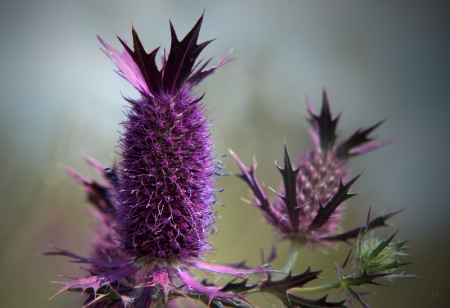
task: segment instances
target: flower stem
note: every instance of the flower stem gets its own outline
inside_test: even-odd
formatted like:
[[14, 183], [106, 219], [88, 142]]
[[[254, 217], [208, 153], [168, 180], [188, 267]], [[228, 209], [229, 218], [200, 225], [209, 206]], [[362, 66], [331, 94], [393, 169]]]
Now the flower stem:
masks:
[[291, 290], [296, 292], [293, 293], [297, 293], [306, 294], [315, 293], [319, 292], [328, 291], [332, 289], [341, 287], [341, 283], [340, 281], [336, 281], [328, 284], [305, 288], [297, 288]]
[[291, 240], [290, 244], [291, 244], [288, 256], [283, 267], [281, 271], [284, 275], [285, 274], [289, 273], [294, 265], [298, 257], [301, 246], [303, 242], [298, 238], [294, 238], [296, 239]]

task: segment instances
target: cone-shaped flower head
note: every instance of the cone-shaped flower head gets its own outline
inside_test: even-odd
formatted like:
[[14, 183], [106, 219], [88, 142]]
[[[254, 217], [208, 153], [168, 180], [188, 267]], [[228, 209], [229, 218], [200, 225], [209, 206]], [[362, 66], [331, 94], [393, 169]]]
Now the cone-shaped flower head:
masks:
[[208, 246], [206, 241], [213, 222], [212, 206], [215, 202], [213, 185], [215, 168], [208, 124], [201, 99], [193, 91], [193, 87], [217, 67], [225, 63], [225, 58], [216, 66], [205, 69], [209, 61], [201, 65], [195, 62], [200, 53], [211, 41], [197, 45], [203, 15], [185, 38], [179, 41], [172, 25], [171, 30], [172, 41], [168, 57], [164, 56], [162, 68], [158, 68], [155, 60], [159, 47], [149, 53], [145, 51], [135, 30], [132, 31], [134, 49], [130, 48], [123, 40], [119, 39], [126, 50], [119, 52], [99, 38], [105, 48], [105, 52], [115, 63], [119, 69], [118, 73], [132, 84], [141, 94], [141, 98], [136, 100], [128, 99], [131, 105], [127, 115], [128, 119], [123, 124], [124, 130], [121, 140], [122, 158], [118, 168], [119, 186], [116, 230], [119, 234], [122, 248], [130, 255], [169, 260], [173, 259], [184, 260], [199, 256], [207, 250]]
[[301, 156], [296, 168], [292, 164], [286, 147], [285, 150], [284, 167], [278, 167], [282, 175], [284, 187], [277, 202], [269, 201], [264, 191], [256, 180], [255, 171], [255, 164], [249, 169], [234, 155], [243, 173], [240, 177], [248, 183], [254, 192], [256, 204], [262, 211], [267, 220], [281, 233], [284, 238], [297, 239], [310, 244], [327, 242], [327, 238], [336, 235], [342, 215], [343, 202], [352, 196], [348, 191], [357, 178], [347, 181], [348, 169], [345, 162], [350, 157], [382, 146], [386, 142], [374, 141], [367, 136], [382, 123], [381, 122], [369, 128], [357, 131], [349, 138], [336, 146], [337, 135], [336, 131], [339, 117], [333, 118], [330, 109], [326, 92], [324, 90], [321, 114], [315, 115], [311, 104], [308, 100], [309, 120], [313, 127], [309, 132], [314, 144], [312, 149]]

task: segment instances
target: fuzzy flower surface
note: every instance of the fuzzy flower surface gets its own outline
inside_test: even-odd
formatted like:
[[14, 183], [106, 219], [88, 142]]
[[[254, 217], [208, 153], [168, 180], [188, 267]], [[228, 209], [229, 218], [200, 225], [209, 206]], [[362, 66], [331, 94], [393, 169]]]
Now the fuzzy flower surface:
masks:
[[259, 208], [266, 219], [281, 235], [285, 239], [300, 241], [309, 245], [320, 244], [325, 244], [338, 239], [345, 240], [358, 234], [357, 230], [353, 231], [352, 235], [344, 238], [338, 236], [344, 201], [355, 195], [348, 191], [358, 177], [348, 180], [348, 173], [347, 160], [352, 157], [383, 146], [387, 142], [374, 140], [368, 135], [382, 123], [382, 121], [366, 129], [359, 129], [347, 139], [337, 144], [337, 127], [340, 116], [334, 117], [331, 112], [327, 94], [324, 90], [322, 105], [320, 114], [315, 114], [311, 102], [307, 99], [308, 111], [308, 119], [313, 128], [308, 130], [314, 145], [311, 150], [301, 155], [296, 165], [293, 165], [286, 147], [284, 153], [284, 167], [277, 166], [283, 178], [283, 189], [278, 193], [279, 199], [273, 202], [269, 200], [265, 191], [260, 185], [256, 177], [256, 162], [249, 169], [240, 161], [236, 154], [232, 153], [242, 173], [240, 177], [250, 186], [254, 195], [254, 204]]

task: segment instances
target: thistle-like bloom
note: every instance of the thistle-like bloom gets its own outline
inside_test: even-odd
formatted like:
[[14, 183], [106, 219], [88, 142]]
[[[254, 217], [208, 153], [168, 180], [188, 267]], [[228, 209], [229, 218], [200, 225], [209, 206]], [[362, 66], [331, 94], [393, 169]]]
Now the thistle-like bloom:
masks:
[[[254, 194], [255, 205], [260, 209], [267, 220], [285, 239], [296, 240], [309, 244], [320, 243], [327, 243], [335, 239], [345, 240], [358, 234], [357, 229], [343, 237], [338, 235], [340, 221], [342, 216], [343, 202], [354, 195], [349, 192], [350, 186], [356, 181], [357, 177], [348, 182], [347, 177], [349, 171], [346, 164], [350, 157], [372, 150], [384, 145], [387, 141], [374, 141], [369, 136], [382, 122], [376, 124], [368, 128], [358, 130], [348, 139], [336, 145], [337, 133], [336, 133], [339, 116], [333, 118], [326, 93], [324, 90], [321, 113], [316, 115], [309, 100], [307, 102], [308, 106], [309, 120], [313, 127], [309, 132], [314, 145], [312, 149], [301, 156], [295, 169], [292, 164], [285, 146], [284, 168], [278, 167], [283, 177], [284, 187], [277, 201], [271, 202], [257, 181], [255, 173], [256, 163], [249, 169], [232, 153], [242, 172], [240, 176], [251, 188]], [[374, 222], [377, 226], [385, 223], [383, 219]]]
[[194, 87], [218, 67], [228, 62], [228, 55], [219, 61], [217, 65], [206, 68], [211, 60], [196, 62], [198, 56], [211, 41], [197, 44], [203, 15], [180, 42], [171, 23], [172, 42], [168, 56], [164, 53], [161, 69], [156, 63], [157, 48], [147, 54], [134, 28], [132, 32], [133, 48], [119, 38], [125, 50], [120, 52], [98, 37], [104, 47], [104, 52], [118, 67], [118, 74], [131, 83], [140, 93], [140, 99], [127, 99], [131, 106], [127, 113], [127, 119], [123, 124], [124, 130], [120, 143], [122, 154], [117, 169], [106, 169], [92, 159], [87, 160], [104, 180], [102, 184], [88, 179], [71, 170], [68, 171], [86, 190], [89, 201], [95, 205], [94, 213], [100, 220], [98, 239], [93, 246], [92, 258], [81, 257], [65, 250], [59, 250], [49, 254], [58, 254], [71, 257], [77, 262], [90, 264], [90, 276], [63, 283], [64, 287], [59, 293], [68, 289], [80, 289], [90, 294], [89, 302], [96, 305], [120, 303], [124, 306], [150, 306], [172, 298], [182, 296], [200, 298], [208, 303], [215, 299], [222, 303], [235, 304], [244, 299], [234, 289], [235, 285], [230, 285], [228, 293], [222, 292], [220, 287], [203, 285], [190, 276], [189, 270], [191, 266], [204, 270], [228, 274], [241, 278], [248, 274], [266, 272], [265, 268], [251, 269], [201, 263], [202, 255], [210, 249], [207, 239], [213, 228], [214, 216], [212, 209], [215, 202], [214, 182], [221, 168], [212, 155], [212, 146], [209, 134], [209, 123], [205, 115], [205, 108], [201, 101], [203, 97], [195, 94]]
[[193, 87], [214, 69], [204, 70], [204, 65], [193, 71], [196, 58], [210, 41], [197, 45], [201, 22], [201, 19], [180, 43], [171, 25], [172, 43], [169, 55], [161, 69], [156, 68], [155, 59], [159, 47], [147, 54], [133, 29], [134, 52], [121, 40], [126, 52], [120, 54], [104, 41], [105, 53], [116, 62], [122, 76], [132, 83], [141, 93], [141, 100], [129, 100], [131, 107], [127, 115], [128, 120], [123, 123], [125, 130], [121, 139], [122, 157], [119, 170], [120, 180], [116, 229], [119, 234], [122, 248], [129, 254], [138, 257], [144, 256], [152, 259], [173, 260], [187, 260], [202, 255], [208, 248], [207, 240], [213, 221], [212, 206], [215, 202], [213, 185], [215, 168], [207, 121], [201, 99], [193, 93]]
[[100, 39], [105, 48], [105, 52], [118, 66], [120, 75], [129, 81], [141, 94], [141, 98], [137, 100], [129, 99], [131, 107], [127, 114], [127, 119], [123, 124], [125, 130], [121, 139], [122, 157], [119, 167], [119, 190], [117, 196], [118, 203], [116, 229], [119, 235], [122, 249], [128, 254], [135, 257], [146, 257], [152, 260], [159, 259], [169, 262], [173, 260], [184, 261], [201, 256], [208, 248], [207, 240], [213, 221], [212, 207], [215, 202], [213, 183], [215, 168], [207, 121], [201, 99], [193, 91], [193, 87], [217, 67], [205, 69], [206, 64], [194, 66], [198, 55], [211, 41], [197, 45], [202, 17], [183, 40], [179, 41], [171, 24], [172, 43], [169, 54], [161, 69], [157, 67], [155, 60], [159, 47], [147, 54], [134, 28], [132, 32], [134, 51], [122, 40], [120, 40], [125, 49], [122, 54]]

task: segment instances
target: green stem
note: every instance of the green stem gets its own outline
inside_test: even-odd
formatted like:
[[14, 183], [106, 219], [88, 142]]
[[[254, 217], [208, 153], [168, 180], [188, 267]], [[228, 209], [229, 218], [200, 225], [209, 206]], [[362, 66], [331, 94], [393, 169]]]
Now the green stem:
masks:
[[282, 267], [281, 271], [283, 275], [289, 273], [292, 269], [298, 257], [301, 246], [303, 242], [300, 239], [296, 238], [292, 240], [291, 240], [290, 244], [291, 244], [288, 256], [283, 267]]
[[332, 289], [341, 287], [341, 283], [340, 281], [336, 281], [325, 285], [321, 285], [313, 287], [303, 288], [296, 288], [291, 290], [295, 292], [294, 293], [306, 294], [315, 293], [319, 292], [328, 291]]
[[328, 284], [305, 288], [299, 288], [291, 289], [292, 291], [296, 291], [296, 293], [304, 294], [320, 292], [324, 291], [328, 291], [332, 289], [341, 287], [348, 288], [352, 286], [361, 286], [361, 285], [373, 283], [374, 277], [369, 276], [367, 274], [357, 277], [352, 277], [342, 278], [338, 280]]

